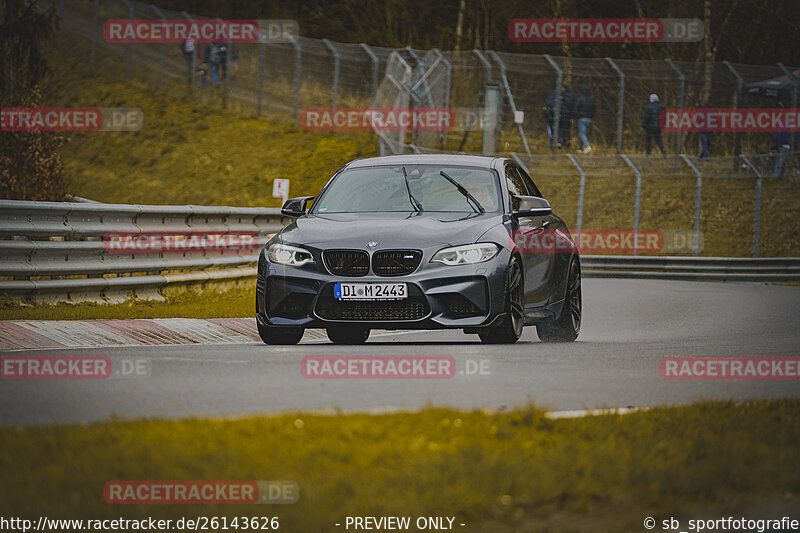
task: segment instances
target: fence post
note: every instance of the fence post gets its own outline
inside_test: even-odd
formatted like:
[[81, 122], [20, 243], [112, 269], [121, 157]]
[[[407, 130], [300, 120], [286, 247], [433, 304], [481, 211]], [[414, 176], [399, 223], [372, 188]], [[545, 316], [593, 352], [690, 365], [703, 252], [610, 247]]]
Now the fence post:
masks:
[[[158, 87], [161, 87], [163, 79], [164, 66], [165, 62], [165, 51], [166, 43], [162, 41], [160, 48], [159, 68], [158, 81]], [[150, 7], [155, 12], [157, 17], [164, 21], [167, 19], [160, 10], [159, 8], [151, 4]]]
[[745, 154], [739, 155], [742, 161], [756, 174], [756, 182], [754, 208], [753, 244], [752, 251], [752, 256], [755, 258], [759, 257], [760, 223], [761, 202], [762, 192], [762, 175], [758, 169]]
[[96, 54], [97, 38], [98, 29], [97, 31], [99, 12], [99, 0], [94, 0], [93, 5], [93, 15], [91, 35], [91, 42], [90, 63], [93, 67], [95, 63]]
[[[189, 73], [189, 82], [191, 95], [194, 96], [195, 92], [196, 82], [196, 77], [195, 73], [197, 66], [197, 52], [199, 43], [195, 42], [195, 45], [192, 51], [191, 63], [192, 63]], [[194, 24], [193, 23], [193, 18], [184, 11], [180, 12], [184, 18], [186, 18], [190, 25]]]
[[299, 110], [299, 93], [301, 82], [301, 56], [302, 52], [301, 45], [293, 35], [287, 33], [287, 37], [292, 44], [295, 50], [294, 82], [294, 101], [293, 105], [294, 111], [294, 119], [298, 118]]
[[567, 157], [573, 165], [578, 170], [580, 178], [576, 225], [576, 232], [580, 232], [582, 227], [585, 186], [585, 182], [586, 174], [585, 170], [577, 160], [573, 154], [567, 154]]
[[[506, 68], [504, 63], [500, 57], [491, 49], [488, 53], [498, 64], [500, 68], [500, 76], [503, 86], [504, 87], [516, 122], [517, 109], [510, 88], [506, 74]], [[524, 132], [521, 122], [517, 123], [519, 133], [528, 157], [529, 161], [533, 161], [532, 155], [526, 138]]]
[[[797, 96], [800, 89], [800, 80], [788, 69], [781, 63], [776, 63], [782, 71], [787, 75], [788, 79], [792, 81], [791, 102], [792, 109], [797, 110]], [[790, 152], [794, 148], [798, 133], [796, 131], [790, 133]]]
[[[742, 105], [743, 101], [743, 93], [744, 81], [742, 77], [728, 60], [722, 62], [732, 73], [737, 78], [737, 92], [735, 109], [739, 109]], [[733, 163], [734, 170], [739, 170], [738, 159], [741, 154], [741, 132], [737, 131], [735, 134], [735, 141]]]
[[559, 137], [559, 133], [561, 109], [561, 90], [563, 79], [563, 71], [553, 59], [550, 55], [546, 54], [543, 56], [552, 67], [556, 70], [557, 76], [556, 87], [555, 92], [556, 96], [553, 122], [553, 126], [551, 130], [550, 147], [551, 145], [552, 158], [556, 159], [556, 147]]
[[259, 55], [258, 78], [257, 114], [257, 116], [261, 116], [263, 109], [263, 97], [265, 76], [266, 58], [267, 35], [265, 34], [262, 36], [260, 32], [259, 39]]
[[[677, 66], [670, 58], [666, 58], [665, 60], [669, 65], [678, 75], [680, 82], [679, 104], [678, 105], [679, 113], [681, 113], [684, 107], [685, 93], [685, 77], [681, 70]], [[681, 139], [681, 132], [679, 128], [676, 134], [676, 155], [682, 152]]]
[[[432, 49], [446, 66], [447, 78], [444, 107], [449, 113], [451, 82], [452, 84], [452, 64], [438, 48], [434, 48]], [[447, 150], [447, 140], [448, 130], [446, 127], [442, 133], [442, 149]]]
[[332, 108], [335, 110], [337, 106], [338, 90], [340, 70], [340, 55], [334, 44], [329, 39], [321, 39], [331, 53], [334, 60], [334, 70], [332, 92]]
[[700, 223], [701, 205], [702, 183], [702, 172], [687, 155], [681, 154], [680, 156], [689, 167], [693, 170], [696, 175], [696, 183], [695, 206], [694, 215], [693, 238], [693, 256], [699, 256], [700, 238]]
[[[132, 76], [132, 43], [128, 43], [127, 47], [126, 56], [126, 75], [128, 80], [130, 80]], [[128, 7], [129, 13], [129, 19], [132, 25], [133, 24], [134, 14], [134, 8], [129, 0], [120, 0]]]
[[604, 58], [616, 72], [620, 78], [619, 87], [617, 117], [617, 144], [616, 153], [618, 158], [622, 152], [622, 144], [624, 109], [625, 74], [619, 67], [615, 61], [609, 57]]
[[373, 107], [376, 104], [378, 88], [379, 78], [379, 74], [380, 62], [377, 56], [371, 49], [368, 45], [364, 43], [360, 43], [360, 46], [370, 58], [372, 62], [373, 66], [372, 75], [372, 103]]
[[642, 177], [642, 173], [634, 163], [630, 159], [627, 155], [621, 155], [623, 160], [634, 172], [636, 176], [636, 186], [634, 210], [633, 233], [633, 254], [634, 256], [638, 254], [638, 248], [637, 244], [639, 224]]
[[487, 60], [480, 50], [477, 49], [473, 49], [473, 52], [479, 59], [484, 65], [486, 70], [486, 83], [493, 83], [492, 74], [492, 67], [491, 63]]

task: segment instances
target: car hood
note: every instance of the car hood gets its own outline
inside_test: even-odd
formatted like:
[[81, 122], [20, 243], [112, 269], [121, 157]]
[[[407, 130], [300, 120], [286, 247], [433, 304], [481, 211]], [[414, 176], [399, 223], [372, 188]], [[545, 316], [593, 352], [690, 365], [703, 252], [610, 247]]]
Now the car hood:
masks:
[[286, 243], [315, 245], [324, 248], [336, 248], [341, 247], [366, 249], [369, 242], [377, 242], [376, 248], [380, 249], [410, 246], [420, 248], [430, 245], [455, 245], [472, 243], [492, 227], [502, 223], [503, 217], [497, 213], [485, 213], [481, 214], [432, 212], [428, 213], [401, 212], [389, 213], [355, 213], [308, 215], [299, 218], [285, 228], [280, 235], [281, 240]]

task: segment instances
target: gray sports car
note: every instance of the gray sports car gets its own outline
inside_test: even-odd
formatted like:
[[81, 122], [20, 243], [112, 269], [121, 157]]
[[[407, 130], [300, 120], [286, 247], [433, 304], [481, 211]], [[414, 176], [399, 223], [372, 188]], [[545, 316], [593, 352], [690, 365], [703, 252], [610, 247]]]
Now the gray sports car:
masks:
[[[515, 343], [526, 325], [535, 325], [541, 341], [574, 341], [578, 336], [581, 320], [581, 280], [579, 255], [564, 221], [552, 212], [550, 205], [527, 174], [510, 159], [467, 155], [399, 155], [356, 160], [345, 165], [328, 182], [318, 196], [287, 199], [281, 213], [297, 218], [269, 241], [260, 254], [257, 279], [256, 312], [259, 334], [267, 344], [296, 344], [306, 328], [325, 328], [332, 343], [357, 344], [367, 341], [371, 329], [425, 329], [456, 328], [479, 336], [484, 343]], [[557, 246], [541, 244], [559, 242]]]

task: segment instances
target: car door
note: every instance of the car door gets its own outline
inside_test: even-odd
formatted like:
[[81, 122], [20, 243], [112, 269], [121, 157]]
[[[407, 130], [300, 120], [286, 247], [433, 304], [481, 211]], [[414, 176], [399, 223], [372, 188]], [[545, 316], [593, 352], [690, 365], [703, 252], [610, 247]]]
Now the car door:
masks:
[[[514, 239], [521, 254], [523, 263], [526, 307], [534, 307], [546, 304], [551, 295], [550, 280], [552, 275], [554, 251], [547, 246], [549, 242], [547, 235], [549, 228], [553, 223], [552, 216], [527, 216], [518, 217], [514, 235]], [[510, 163], [505, 166], [505, 177], [513, 211], [517, 206], [513, 196], [540, 196], [539, 192], [530, 180], [514, 165]]]

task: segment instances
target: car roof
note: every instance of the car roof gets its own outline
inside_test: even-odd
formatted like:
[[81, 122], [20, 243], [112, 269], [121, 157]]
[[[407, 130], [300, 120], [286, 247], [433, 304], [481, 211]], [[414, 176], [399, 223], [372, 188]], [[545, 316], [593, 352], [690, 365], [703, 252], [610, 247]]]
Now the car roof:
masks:
[[381, 156], [354, 160], [347, 164], [345, 168], [361, 168], [380, 165], [427, 164], [459, 165], [468, 166], [474, 166], [484, 168], [493, 168], [493, 162], [499, 158], [492, 156], [484, 156], [465, 154], [405, 154], [401, 155]]

